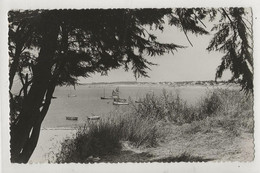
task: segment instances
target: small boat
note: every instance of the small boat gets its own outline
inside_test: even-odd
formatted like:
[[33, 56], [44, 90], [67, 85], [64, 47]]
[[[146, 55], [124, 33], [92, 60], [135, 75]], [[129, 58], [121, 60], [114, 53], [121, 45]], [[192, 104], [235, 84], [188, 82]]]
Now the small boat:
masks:
[[105, 88], [104, 91], [104, 96], [100, 98], [103, 99], [113, 99], [113, 97], [112, 96], [108, 97], [105, 96]]
[[110, 99], [113, 99], [113, 97], [101, 97], [101, 99], [108, 99], [106, 100]]
[[113, 103], [113, 105], [129, 105], [129, 103], [125, 101], [128, 101], [125, 99], [121, 99], [119, 96], [119, 87], [116, 88], [116, 89], [112, 91], [112, 96], [114, 100]]
[[100, 116], [92, 116], [88, 117], [88, 120], [99, 120], [100, 118]]
[[52, 99], [57, 99], [57, 97], [53, 96], [52, 95]]
[[77, 121], [78, 119], [78, 117], [66, 117], [66, 120], [70, 120]]
[[129, 103], [127, 102], [125, 102], [113, 101], [113, 105], [129, 105]]
[[68, 97], [77, 97], [77, 95], [69, 94], [68, 93]]
[[136, 93], [136, 96], [135, 103], [143, 103], [141, 98], [138, 97], [139, 93]]

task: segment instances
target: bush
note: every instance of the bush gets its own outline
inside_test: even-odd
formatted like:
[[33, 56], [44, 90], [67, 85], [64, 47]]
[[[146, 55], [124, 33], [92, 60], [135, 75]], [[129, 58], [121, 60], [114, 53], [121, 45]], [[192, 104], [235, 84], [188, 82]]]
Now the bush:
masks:
[[166, 90], [163, 90], [163, 94], [160, 96], [156, 96], [153, 94], [146, 94], [145, 98], [141, 102], [139, 105], [134, 107], [134, 112], [142, 117], [147, 117], [155, 119], [164, 120], [176, 123], [180, 125], [186, 123], [190, 123], [196, 120], [200, 120], [212, 115], [218, 110], [221, 105], [221, 100], [216, 92], [208, 93], [207, 97], [202, 100], [198, 105], [188, 105], [187, 102], [181, 99], [178, 92], [174, 95], [171, 93], [167, 93]]
[[180, 123], [185, 119], [189, 119], [193, 113], [195, 109], [191, 106], [187, 106], [189, 105], [185, 101], [181, 99], [178, 93], [175, 96], [171, 93], [167, 93], [166, 90], [163, 90], [163, 94], [160, 96], [156, 96], [153, 94], [146, 94], [145, 99], [141, 100], [141, 104], [135, 105], [132, 106], [134, 107], [133, 112], [141, 117], [151, 118], [152, 119], [156, 119], [156, 121], [160, 120], [169, 121], [173, 122]]
[[98, 122], [94, 123], [89, 123], [79, 129], [74, 139], [66, 140], [62, 142], [62, 146], [60, 151], [56, 157], [56, 163], [81, 162], [92, 162], [93, 160], [89, 158], [101, 157], [107, 155], [114, 154], [118, 153], [121, 149], [121, 143], [124, 141], [130, 141], [133, 146], [138, 147], [152, 147], [156, 145], [157, 141], [160, 136], [158, 129], [159, 126], [152, 120], [147, 118], [142, 118], [134, 114], [126, 113], [118, 113], [114, 112], [114, 114], [102, 119]]
[[[200, 126], [201, 129], [208, 130], [215, 127], [217, 128], [221, 128], [235, 137], [240, 135], [242, 131], [253, 133], [254, 129], [253, 106], [253, 100], [252, 95], [246, 95], [238, 90], [232, 89], [215, 89], [210, 92], [208, 92], [207, 96], [201, 100], [197, 106], [197, 110], [199, 117], [198, 119], [203, 121], [197, 122], [192, 122], [191, 127], [195, 126]], [[208, 119], [204, 120], [205, 116]], [[195, 132], [197, 131], [192, 131]]]
[[215, 92], [217, 91], [215, 89], [212, 93], [208, 92], [206, 96], [201, 102], [199, 105], [199, 110], [198, 110], [201, 115], [211, 115], [217, 112], [217, 111], [221, 106], [222, 103], [220, 98], [219, 93]]
[[[141, 104], [133, 105], [133, 112], [141, 117], [148, 117], [154, 119], [163, 120], [176, 123], [180, 125], [186, 123], [190, 123], [194, 121], [202, 120], [208, 117], [217, 116], [226, 116], [231, 117], [245, 116], [244, 118], [240, 117], [239, 121], [242, 126], [252, 127], [252, 124], [248, 124], [245, 122], [252, 121], [252, 117], [253, 103], [253, 99], [251, 95], [246, 95], [238, 90], [234, 89], [214, 89], [208, 91], [205, 97], [200, 100], [197, 104], [193, 105], [188, 105], [187, 102], [181, 99], [178, 93], [174, 95], [172, 93], [168, 93], [164, 90], [162, 96], [156, 96], [153, 94], [146, 94], [145, 99], [141, 100]], [[248, 115], [243, 115], [246, 111]], [[248, 119], [248, 121], [242, 120], [244, 119]]]
[[253, 96], [251, 95], [246, 95], [238, 90], [221, 89], [217, 90], [219, 96], [221, 100], [221, 106], [219, 110], [218, 111], [218, 115], [224, 117], [222, 120], [225, 121], [232, 121], [234, 122], [229, 124], [233, 124], [234, 128], [242, 130], [249, 132], [253, 132], [254, 123], [253, 114]]

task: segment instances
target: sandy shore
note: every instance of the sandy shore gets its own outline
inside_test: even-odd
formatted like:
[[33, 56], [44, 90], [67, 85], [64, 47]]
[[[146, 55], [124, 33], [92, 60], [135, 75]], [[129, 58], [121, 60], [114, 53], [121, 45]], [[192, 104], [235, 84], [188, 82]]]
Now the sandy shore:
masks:
[[41, 131], [41, 132], [37, 146], [35, 149], [35, 150], [29, 161], [29, 163], [44, 163], [53, 162], [54, 158], [55, 160], [55, 155], [59, 150], [61, 146], [61, 143], [64, 139], [71, 138], [76, 135], [76, 129], [70, 128], [47, 128], [49, 129], [43, 128]]

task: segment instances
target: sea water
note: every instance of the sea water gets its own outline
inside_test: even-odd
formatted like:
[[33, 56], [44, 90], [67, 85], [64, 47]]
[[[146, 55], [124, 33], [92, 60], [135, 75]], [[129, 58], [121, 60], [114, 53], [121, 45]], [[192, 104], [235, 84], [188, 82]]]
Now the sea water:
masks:
[[[138, 100], [144, 97], [148, 93], [152, 93], [158, 96], [162, 94], [164, 90], [173, 94], [177, 92], [179, 93], [181, 98], [192, 104], [199, 100], [206, 92], [206, 87], [191, 86], [187, 87], [175, 87], [164, 85], [118, 85], [106, 84], [102, 85], [79, 85], [74, 89], [71, 87], [57, 87], [53, 95], [58, 98], [53, 99], [49, 110], [42, 124], [42, 128], [49, 128], [70, 127], [82, 125], [86, 122], [88, 117], [95, 115], [101, 116], [102, 117], [110, 112], [121, 108], [127, 106], [127, 105], [118, 106], [113, 104], [113, 100], [103, 100], [99, 97], [105, 96], [107, 97], [111, 96], [112, 91], [117, 87], [119, 87], [120, 93], [120, 98], [128, 99], [130, 96], [132, 100]], [[78, 117], [77, 121], [70, 120], [66, 120], [66, 117]], [[77, 96], [75, 97], [68, 97], [69, 94]]]

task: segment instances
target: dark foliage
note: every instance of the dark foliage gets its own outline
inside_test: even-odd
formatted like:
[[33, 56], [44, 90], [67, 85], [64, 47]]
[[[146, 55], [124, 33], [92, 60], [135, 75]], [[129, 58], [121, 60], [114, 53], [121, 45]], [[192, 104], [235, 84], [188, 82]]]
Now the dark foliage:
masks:
[[225, 54], [222, 58], [222, 61], [217, 70], [216, 79], [221, 77], [225, 69], [230, 69], [233, 74], [232, 81], [238, 81], [242, 87], [242, 91], [243, 90], [247, 92], [253, 93], [253, 38], [251, 18], [250, 17], [251, 11], [247, 10], [243, 8], [223, 8], [219, 9], [221, 16], [220, 22], [211, 29], [216, 32], [207, 49], [210, 51], [214, 50], [222, 52]]
[[[41, 124], [50, 106], [52, 95], [57, 85], [73, 85], [77, 84], [78, 77], [88, 77], [92, 74], [97, 72], [106, 75], [109, 70], [118, 68], [122, 66], [127, 70], [131, 67], [135, 77], [148, 76], [147, 70], [152, 63], [147, 60], [143, 55], [156, 56], [171, 52], [182, 46], [171, 43], [166, 44], [158, 42], [156, 36], [148, 32], [146, 27], [163, 30], [164, 16], [169, 14], [173, 11], [170, 9], [111, 9], [107, 10], [95, 9], [89, 10], [22, 10], [9, 12], [9, 44], [10, 66], [10, 91], [11, 99], [14, 98], [11, 91], [15, 74], [18, 74], [22, 87], [18, 96], [23, 99], [20, 112], [14, 117], [17, 123], [11, 125], [11, 160], [14, 162], [27, 162], [37, 143]], [[11, 104], [16, 103], [15, 100], [10, 100]]]

